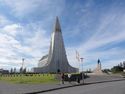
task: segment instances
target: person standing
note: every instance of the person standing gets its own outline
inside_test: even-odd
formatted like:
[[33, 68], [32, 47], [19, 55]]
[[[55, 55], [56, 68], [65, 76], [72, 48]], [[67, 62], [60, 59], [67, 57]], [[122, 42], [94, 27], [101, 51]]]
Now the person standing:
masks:
[[80, 81], [80, 78], [78, 74], [77, 78], [77, 82], [79, 85]]
[[70, 84], [71, 82], [71, 75], [72, 74], [68, 73], [68, 80]]
[[64, 80], [65, 76], [64, 73], [61, 73], [61, 80], [62, 84], [64, 84]]

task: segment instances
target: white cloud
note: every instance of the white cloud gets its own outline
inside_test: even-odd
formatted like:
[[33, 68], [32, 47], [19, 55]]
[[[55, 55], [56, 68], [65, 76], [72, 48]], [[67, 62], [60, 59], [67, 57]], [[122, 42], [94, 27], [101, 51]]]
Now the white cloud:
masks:
[[[50, 0], [10, 0], [12, 1], [8, 0], [1, 0], [1, 3], [8, 6], [12, 9], [12, 13], [13, 13], [17, 16], [24, 17], [22, 16], [27, 16], [28, 14], [28, 16], [35, 13], [35, 15], [37, 10], [37, 12], [39, 11], [38, 15], [41, 15], [41, 12], [43, 16], [44, 15], [47, 13], [48, 15], [48, 13], [53, 15], [57, 13], [57, 12], [60, 13], [62, 8], [59, 6], [63, 6], [65, 0], [59, 0], [61, 1], [57, 0], [52, 1]], [[57, 7], [59, 8], [56, 8]]]
[[[123, 61], [124, 61], [123, 57], [124, 58], [125, 51], [123, 49], [119, 48], [111, 48], [113, 49], [109, 49], [105, 51], [98, 51], [90, 52], [92, 51], [87, 51], [83, 53], [82, 51], [79, 51], [80, 55], [80, 57], [83, 57], [84, 58], [83, 63], [83, 69], [86, 70], [90, 68], [92, 69], [92, 70], [96, 68], [98, 57], [101, 61], [103, 70], [105, 68], [109, 68], [113, 67], [113, 66], [118, 64]], [[82, 67], [82, 63], [77, 61], [79, 60], [76, 59], [76, 54], [75, 52], [76, 48], [70, 47], [72, 48], [67, 48], [66, 50], [69, 63], [73, 66], [77, 68], [79, 67], [81, 71]]]
[[[38, 61], [44, 54], [48, 52], [49, 40], [45, 33], [46, 33], [46, 31], [42, 29], [36, 28], [40, 26], [38, 26], [34, 29], [37, 31], [29, 31], [31, 32], [29, 33], [26, 32], [30, 32], [25, 30], [26, 29], [25, 26], [18, 26], [18, 24], [11, 24], [5, 23], [0, 29], [1, 30], [0, 35], [0, 44], [3, 44], [1, 45], [0, 46], [0, 56], [1, 68], [4, 67], [2, 68], [8, 67], [9, 70], [11, 66], [12, 67], [17, 67], [21, 66], [22, 58], [25, 58], [25, 66], [30, 68], [37, 65]], [[20, 36], [21, 34], [21, 39], [25, 40], [25, 42], [21, 41], [23, 40], [17, 40], [17, 37]], [[23, 32], [20, 30], [21, 28], [24, 29]], [[31, 37], [27, 37], [29, 36], [28, 34], [32, 35]], [[24, 46], [23, 42], [24, 43], [26, 44]], [[31, 33], [32, 32], [34, 33]]]
[[7, 24], [11, 23], [11, 21], [10, 21], [4, 16], [0, 14], [0, 27], [1, 27]]
[[[0, 44], [2, 44], [0, 47], [0, 54], [1, 58], [0, 60], [10, 67], [10, 61], [12, 66], [12, 67], [20, 64], [22, 58], [24, 57], [26, 60], [26, 66], [31, 67], [36, 66], [36, 63], [37, 65], [39, 59], [44, 55], [48, 53], [49, 49], [50, 34], [49, 33], [49, 39], [47, 34], [46, 36], [46, 30], [42, 28], [43, 26], [43, 25], [48, 24], [48, 21], [53, 19], [53, 17], [49, 15], [53, 15], [56, 16], [59, 14], [63, 11], [63, 7], [64, 1], [61, 1], [55, 0], [55, 3], [54, 1], [46, 0], [23, 0], [19, 1], [15, 0], [9, 1], [11, 0], [0, 0], [1, 5], [8, 8], [9, 9], [8, 13], [10, 13], [17, 17], [19, 18], [17, 19], [21, 19], [21, 17], [26, 17], [30, 18], [31, 17], [36, 18], [34, 17], [38, 18], [38, 16], [45, 16], [47, 17], [46, 21], [44, 18], [43, 20], [36, 23], [32, 22], [32, 19], [30, 20], [31, 22], [28, 23], [23, 26], [20, 27], [18, 24], [13, 21], [8, 20], [5, 16], [0, 16], [0, 24], [1, 22], [0, 29], [0, 38], [1, 36]], [[22, 32], [21, 30], [22, 28]], [[40, 25], [39, 23], [40, 22]], [[44, 24], [43, 23], [44, 21]]]
[[3, 27], [2, 32], [9, 34], [13, 36], [16, 36], [17, 32], [20, 32], [19, 27], [19, 25], [17, 24], [8, 24], [10, 25], [5, 25], [7, 26]]
[[[8, 57], [13, 56], [13, 55], [16, 56], [16, 55], [19, 56], [12, 50], [15, 50], [15, 48], [13, 48], [13, 46], [19, 44], [19, 42], [13, 38], [13, 37], [6, 34], [4, 34], [0, 33], [0, 39], [1, 37], [0, 44], [3, 44], [1, 45], [0, 46], [0, 58], [1, 56], [0, 60], [4, 59], [6, 62], [6, 58], [8, 61]], [[3, 60], [3, 62], [4, 62], [4, 61]]]
[[105, 62], [106, 63], [101, 66], [104, 68], [112, 68], [114, 66], [118, 65], [119, 63], [124, 61], [124, 59], [112, 59], [114, 60], [109, 60]]
[[[21, 1], [13, 0], [9, 1], [11, 0], [1, 0], [1, 3], [8, 5], [9, 7], [13, 9], [13, 12], [19, 15], [22, 15], [23, 13], [26, 14], [32, 12], [30, 11], [34, 11], [33, 10], [36, 6], [36, 2], [38, 2], [41, 0], [36, 0], [38, 1], [34, 0], [36, 1], [32, 0], [28, 1], [30, 0], [19, 0]], [[39, 4], [40, 3], [38, 3], [38, 4]]]
[[[43, 18], [38, 23], [33, 21], [32, 18], [28, 23], [24, 23], [24, 26], [18, 26], [18, 24], [14, 22], [10, 21], [5, 17], [1, 15], [0, 16], [0, 45], [0, 51], [1, 61], [7, 63], [4, 65], [9, 65], [9, 60], [11, 60], [10, 62], [12, 62], [12, 66], [17, 64], [18, 65], [19, 65], [22, 57], [26, 58], [26, 66], [36, 66], [38, 60], [44, 55], [48, 53], [50, 40], [50, 34], [47, 34], [47, 30], [44, 28], [48, 27], [48, 25], [55, 15], [60, 15], [63, 11], [63, 9], [66, 9], [68, 16], [72, 16], [68, 14], [69, 10], [65, 8], [65, 0], [60, 0], [62, 1], [56, 0], [53, 1], [49, 0], [0, 0], [0, 4], [1, 3], [6, 6], [9, 7], [11, 13], [19, 19], [22, 17], [26, 17], [28, 18], [33, 17], [34, 20], [35, 16], [37, 18]], [[117, 57], [118, 57], [118, 61], [123, 60], [119, 57], [121, 56], [123, 58], [124, 53], [123, 49], [122, 49], [118, 47], [110, 48], [106, 50], [102, 51], [95, 51], [101, 47], [108, 47], [108, 44], [116, 44], [120, 42], [125, 40], [124, 36], [125, 32], [125, 15], [121, 10], [112, 12], [112, 10], [110, 10], [101, 16], [100, 15], [100, 20], [99, 24], [93, 23], [92, 24], [90, 19], [87, 19], [92, 15], [89, 10], [94, 3], [89, 1], [83, 9], [83, 5], [81, 5], [81, 9], [79, 13], [76, 15], [82, 15], [78, 22], [75, 26], [72, 26], [72, 24], [70, 24], [72, 29], [69, 30], [70, 31], [71, 30], [71, 32], [66, 32], [69, 37], [71, 37], [70, 36], [74, 38], [77, 34], [79, 38], [79, 34], [83, 34], [81, 30], [80, 29], [85, 27], [90, 28], [91, 28], [90, 22], [92, 25], [95, 24], [99, 26], [96, 29], [89, 32], [85, 32], [89, 34], [89, 33], [93, 32], [93, 35], [88, 37], [86, 42], [80, 40], [81, 44], [74, 47], [66, 48], [68, 59], [71, 65], [75, 67], [75, 66], [78, 67], [79, 65], [75, 57], [75, 50], [79, 50], [81, 57], [85, 57], [85, 62], [84, 66], [87, 68], [92, 67], [96, 64], [96, 60], [99, 58], [108, 60], [111, 62], [109, 66], [116, 64], [117, 63], [113, 63], [113, 59]], [[24, 21], [28, 19], [26, 19], [21, 19], [21, 21]], [[20, 32], [21, 27], [23, 30], [23, 32]], [[44, 19], [45, 16], [48, 19]], [[104, 61], [105, 65], [107, 61]], [[89, 14], [85, 14], [85, 12], [87, 13]], [[83, 37], [87, 37], [85, 36], [83, 35]], [[35, 58], [30, 58], [33, 57]]]
[[98, 27], [97, 29], [91, 38], [83, 44], [82, 43], [80, 49], [85, 51], [89, 50], [93, 50], [99, 47], [105, 46], [106, 45], [110, 43], [118, 43], [125, 40], [124, 33], [125, 35], [125, 28], [124, 26], [125, 18], [124, 14], [120, 15], [122, 14], [115, 14], [117, 13], [113, 14], [112, 13], [105, 15], [106, 17], [103, 16], [101, 23]]
[[[101, 21], [98, 27], [92, 32], [96, 32], [91, 36], [90, 37], [86, 42], [81, 42], [81, 44], [76, 46], [77, 47], [70, 47], [71, 51], [68, 49], [67, 51], [69, 56], [68, 57], [71, 64], [77, 67], [78, 65], [77, 63], [76, 65], [75, 52], [76, 48], [79, 51], [80, 55], [80, 57], [84, 57], [84, 67], [85, 69], [90, 68], [94, 69], [94, 67], [96, 67], [97, 60], [99, 57], [102, 61], [103, 68], [110, 68], [115, 65], [124, 60], [124, 56], [125, 52], [124, 49], [119, 47], [118, 44], [119, 43], [125, 41], [125, 36], [124, 38], [125, 32], [125, 14], [121, 13], [113, 13], [112, 12], [105, 15], [104, 14], [101, 18], [100, 17]], [[105, 48], [105, 47], [109, 47], [105, 50], [98, 50], [102, 48], [102, 47]], [[109, 46], [113, 44], [117, 45], [112, 47], [110, 47]], [[71, 52], [74, 51], [74, 53]], [[88, 33], [90, 32], [85, 32]], [[76, 32], [75, 30], [74, 32]]]

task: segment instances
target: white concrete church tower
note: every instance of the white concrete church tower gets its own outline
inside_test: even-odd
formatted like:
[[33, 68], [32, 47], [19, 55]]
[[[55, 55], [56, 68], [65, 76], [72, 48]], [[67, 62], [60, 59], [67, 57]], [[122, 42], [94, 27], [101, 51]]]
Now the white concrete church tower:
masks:
[[43, 56], [40, 60], [37, 68], [34, 68], [34, 72], [41, 73], [54, 72], [52, 73], [59, 72], [77, 72], [78, 70], [77, 68], [73, 68], [73, 67], [69, 65], [67, 58], [64, 44], [62, 35], [61, 28], [58, 17], [56, 17], [56, 22], [54, 27], [54, 31], [52, 32], [51, 37], [50, 45], [49, 54], [45, 56]]

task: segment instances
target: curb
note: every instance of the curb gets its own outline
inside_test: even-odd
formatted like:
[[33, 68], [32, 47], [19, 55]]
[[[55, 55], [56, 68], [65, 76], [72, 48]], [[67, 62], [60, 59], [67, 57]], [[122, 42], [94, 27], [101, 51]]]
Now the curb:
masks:
[[121, 81], [125, 80], [124, 77], [123, 79], [109, 80], [100, 81], [87, 83], [81, 84], [72, 85], [68, 86], [60, 87], [51, 89], [39, 91], [35, 92], [23, 93], [24, 94], [37, 94], [51, 91], [62, 89], [73, 87], [85, 85], [88, 85], [101, 83], [112, 82], [117, 81]]

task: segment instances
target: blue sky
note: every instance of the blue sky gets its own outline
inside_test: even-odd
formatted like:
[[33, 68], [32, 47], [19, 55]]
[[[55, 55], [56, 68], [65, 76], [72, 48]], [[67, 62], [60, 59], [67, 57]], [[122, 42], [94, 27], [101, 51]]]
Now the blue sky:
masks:
[[80, 63], [76, 60], [76, 56], [75, 52], [76, 50], [80, 53], [80, 57], [84, 57], [83, 66], [85, 70], [89, 68], [95, 69], [97, 62], [97, 60], [99, 57], [102, 63], [102, 68], [110, 68], [115, 65], [125, 60], [125, 49], [124, 51], [125, 45], [125, 0], [0, 0], [0, 68], [10, 69], [11, 67], [15, 67], [19, 68], [21, 66], [22, 58], [25, 58], [25, 62], [24, 66], [28, 68], [36, 67], [39, 59], [44, 55], [48, 53], [50, 42], [50, 37], [55, 21], [56, 16], [58, 16], [61, 24], [64, 41], [69, 63], [75, 67], [79, 67]]

